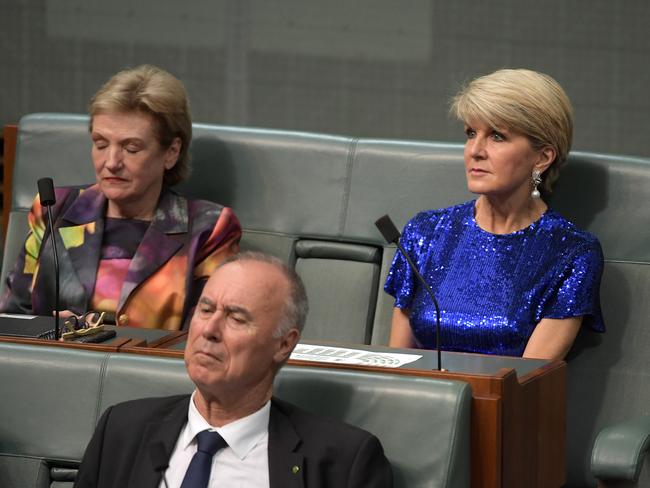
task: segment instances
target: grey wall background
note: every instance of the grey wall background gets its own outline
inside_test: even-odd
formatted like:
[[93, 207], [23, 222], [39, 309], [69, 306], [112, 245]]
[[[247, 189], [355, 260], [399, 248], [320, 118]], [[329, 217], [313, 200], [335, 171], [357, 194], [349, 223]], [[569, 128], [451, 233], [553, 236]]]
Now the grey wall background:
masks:
[[462, 128], [447, 115], [448, 101], [462, 82], [501, 67], [529, 67], [553, 75], [565, 88], [574, 103], [576, 122], [574, 149], [650, 156], [650, 63], [650, 0], [237, 0], [109, 0], [0, 0], [0, 123], [14, 123], [24, 114], [37, 111], [84, 112], [90, 96], [115, 70], [143, 63], [152, 63], [168, 69], [184, 81], [190, 94], [194, 120], [202, 122], [319, 131], [359, 136], [462, 141]]

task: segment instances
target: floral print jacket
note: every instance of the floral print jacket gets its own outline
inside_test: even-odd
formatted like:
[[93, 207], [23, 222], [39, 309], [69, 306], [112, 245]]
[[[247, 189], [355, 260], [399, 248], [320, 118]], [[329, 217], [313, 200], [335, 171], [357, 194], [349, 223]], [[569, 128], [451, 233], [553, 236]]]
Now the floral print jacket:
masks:
[[[164, 187], [154, 216], [130, 263], [117, 306], [116, 317], [118, 325], [175, 330], [186, 328], [193, 309], [210, 274], [228, 256], [238, 252], [241, 226], [231, 209], [208, 201], [186, 199]], [[96, 184], [86, 188], [56, 188], [56, 203], [52, 208], [60, 271], [60, 308], [80, 313], [87, 311], [92, 297], [86, 291], [94, 289], [101, 250], [107, 200]], [[36, 197], [27, 220], [30, 230], [14, 270], [7, 279], [7, 289], [0, 302], [0, 311], [41, 315], [51, 315], [54, 308], [55, 296], [54, 264], [47, 217]]]

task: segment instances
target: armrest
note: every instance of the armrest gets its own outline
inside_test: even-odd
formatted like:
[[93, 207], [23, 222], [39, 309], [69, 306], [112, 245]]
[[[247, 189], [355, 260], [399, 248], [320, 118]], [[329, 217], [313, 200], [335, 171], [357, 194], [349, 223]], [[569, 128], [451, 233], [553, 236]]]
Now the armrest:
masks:
[[642, 416], [605, 428], [598, 434], [592, 451], [591, 466], [592, 474], [599, 479], [636, 480], [639, 475], [644, 456], [650, 444], [650, 416]]

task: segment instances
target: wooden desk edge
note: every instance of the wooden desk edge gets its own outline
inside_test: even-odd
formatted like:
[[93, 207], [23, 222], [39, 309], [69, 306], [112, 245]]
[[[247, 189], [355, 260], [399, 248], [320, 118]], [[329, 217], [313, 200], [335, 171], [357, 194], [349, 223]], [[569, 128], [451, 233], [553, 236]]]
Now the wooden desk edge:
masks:
[[118, 337], [106, 343], [97, 344], [87, 343], [81, 343], [65, 341], [60, 341], [31, 338], [0, 336], [0, 342], [12, 343], [36, 346], [43, 346], [62, 347], [78, 349], [83, 349], [91, 351], [106, 352], [119, 352], [120, 348], [130, 339], [122, 337]]

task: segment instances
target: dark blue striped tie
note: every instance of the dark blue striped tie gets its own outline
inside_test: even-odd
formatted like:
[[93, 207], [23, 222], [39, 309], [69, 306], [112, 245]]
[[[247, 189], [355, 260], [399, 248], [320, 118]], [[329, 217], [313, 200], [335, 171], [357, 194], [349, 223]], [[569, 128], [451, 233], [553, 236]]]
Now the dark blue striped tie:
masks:
[[180, 488], [207, 488], [210, 477], [213, 455], [221, 449], [228, 445], [218, 432], [205, 430], [197, 434], [197, 441], [198, 445], [197, 450], [190, 463]]

